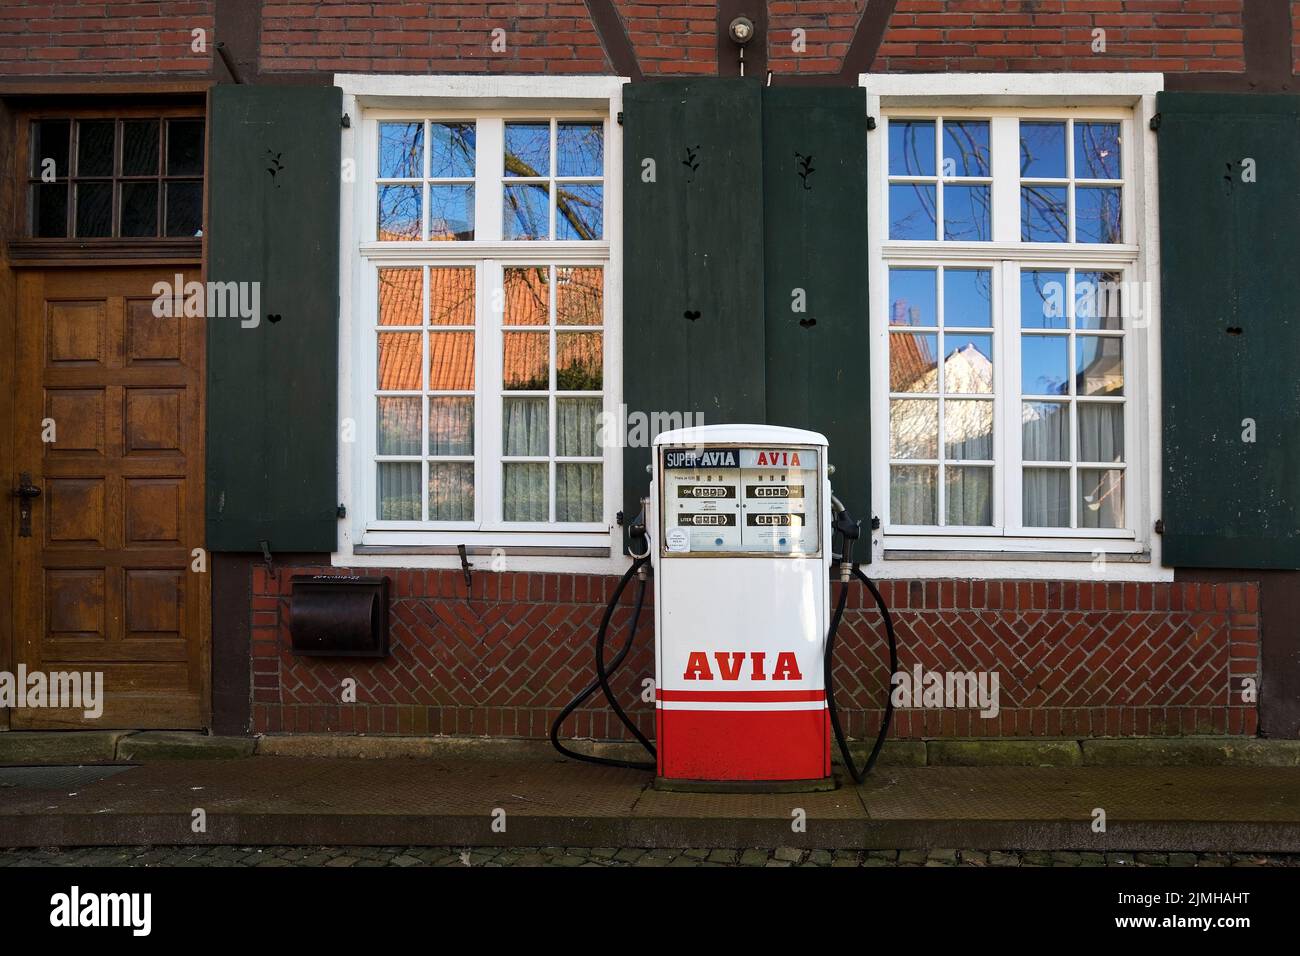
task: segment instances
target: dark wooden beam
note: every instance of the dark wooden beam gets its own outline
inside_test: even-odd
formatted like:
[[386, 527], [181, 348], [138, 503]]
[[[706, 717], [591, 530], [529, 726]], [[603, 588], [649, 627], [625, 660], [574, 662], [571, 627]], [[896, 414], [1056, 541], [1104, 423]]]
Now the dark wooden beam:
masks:
[[625, 27], [614, 6], [612, 0], [585, 0], [589, 15], [612, 67], [617, 75], [630, 77], [634, 82], [640, 81], [642, 77], [640, 66]]

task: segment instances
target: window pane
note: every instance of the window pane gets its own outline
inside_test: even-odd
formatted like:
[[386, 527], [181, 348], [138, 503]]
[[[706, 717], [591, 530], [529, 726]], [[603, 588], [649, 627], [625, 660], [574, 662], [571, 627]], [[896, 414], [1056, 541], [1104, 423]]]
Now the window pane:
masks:
[[421, 520], [421, 466], [419, 462], [379, 462], [377, 466], [377, 512], [379, 520]]
[[378, 268], [379, 324], [385, 326], [421, 326], [422, 290], [422, 270], [418, 268], [387, 268]]
[[991, 236], [990, 187], [985, 185], [956, 185], [949, 183], [944, 186], [944, 239], [952, 241], [987, 241]]
[[115, 120], [87, 120], [78, 122], [77, 175], [81, 177], [112, 176], [114, 172], [115, 135], [116, 125]]
[[1088, 462], [1122, 462], [1124, 458], [1124, 406], [1119, 403], [1094, 403], [1082, 402], [1077, 405], [1079, 461]]
[[159, 191], [157, 182], [123, 182], [121, 188], [120, 235], [124, 237], [153, 237], [158, 235], [158, 213]]
[[503, 404], [503, 455], [509, 457], [539, 457], [549, 455], [549, 400], [545, 398], [506, 398]]
[[1022, 121], [1019, 125], [1020, 134], [1021, 174], [1023, 178], [1065, 179], [1067, 175], [1066, 142], [1066, 124], [1062, 122], [1030, 122]]
[[556, 337], [556, 389], [562, 391], [599, 391], [603, 386], [603, 332], [559, 332]]
[[965, 269], [945, 268], [944, 273], [944, 327], [992, 327], [991, 293], [991, 271], [987, 269]]
[[603, 325], [603, 269], [599, 266], [557, 267], [556, 325]]
[[503, 336], [503, 387], [508, 390], [544, 391], [550, 388], [549, 334], [542, 333], [506, 332]]
[[1078, 335], [1075, 342], [1076, 362], [1076, 395], [1122, 395], [1124, 391], [1124, 376], [1122, 351], [1123, 345], [1121, 338], [1113, 336]]
[[402, 185], [379, 185], [378, 190], [378, 219], [377, 236], [380, 241], [405, 241], [421, 239], [422, 207], [421, 187]]
[[474, 454], [474, 401], [472, 397], [434, 396], [429, 398], [428, 450], [430, 455], [451, 456], [468, 456]]
[[159, 156], [159, 135], [160, 125], [158, 120], [123, 121], [122, 176], [157, 176]]
[[992, 354], [992, 336], [966, 333], [950, 333], [945, 335], [945, 347], [948, 351], [944, 365], [944, 390], [946, 394], [992, 394], [994, 374]]
[[429, 174], [431, 178], [469, 178], [475, 176], [476, 162], [476, 125], [472, 123], [432, 123], [430, 129], [430, 169]]
[[556, 238], [560, 240], [600, 240], [603, 235], [603, 186], [586, 184], [557, 184]]
[[434, 241], [470, 241], [474, 239], [474, 187], [470, 185], [448, 185], [434, 184], [429, 186], [429, 240]]
[[1116, 123], [1076, 121], [1074, 125], [1075, 179], [1121, 179], [1120, 124]]
[[1025, 468], [1022, 477], [1023, 524], [1027, 527], [1051, 527], [1064, 528], [1070, 526], [1070, 511], [1069, 496], [1070, 470], [1066, 468], [1051, 469], [1035, 468]]
[[557, 128], [557, 162], [556, 175], [563, 177], [603, 177], [603, 123], [589, 123], [559, 122]]
[[430, 324], [437, 326], [475, 326], [475, 288], [476, 276], [474, 267], [442, 267], [434, 266], [429, 269], [429, 292]]
[[889, 125], [889, 175], [935, 176], [935, 122], [931, 120], [910, 121], [890, 120]]
[[938, 338], [936, 334], [912, 333], [891, 333], [890, 338], [890, 390], [894, 392], [938, 392], [937, 360]]
[[1075, 274], [1075, 326], [1080, 329], [1099, 329], [1122, 330], [1123, 303], [1122, 296], [1124, 292], [1122, 281], [1123, 274], [1119, 272], [1080, 272]]
[[600, 463], [558, 463], [556, 467], [556, 522], [596, 522], [601, 520], [603, 497], [602, 491], [603, 469]]
[[994, 456], [993, 435], [993, 403], [989, 401], [946, 401], [944, 411], [944, 433], [945, 455], [948, 459], [992, 461]]
[[891, 522], [895, 524], [932, 526], [937, 524], [937, 466], [890, 466], [890, 502]]
[[889, 275], [890, 325], [937, 327], [937, 303], [936, 294], [937, 270], [933, 268], [917, 269], [891, 268]]
[[431, 461], [428, 465], [429, 471], [429, 509], [428, 520], [433, 521], [471, 521], [474, 516], [474, 467], [472, 463]]
[[947, 466], [945, 470], [945, 500], [946, 524], [953, 526], [988, 526], [992, 524], [992, 479], [993, 469], [988, 467], [959, 467]]
[[504, 269], [504, 312], [503, 323], [508, 326], [546, 326], [549, 322], [550, 296], [550, 269], [546, 266], [529, 266], [525, 267], [508, 267]]
[[546, 177], [550, 175], [550, 122], [520, 123], [505, 123], [505, 145], [504, 172], [506, 177]]
[[1068, 366], [1068, 337], [1055, 335], [1021, 335], [1022, 393], [1026, 395], [1064, 395], [1069, 393]]
[[1022, 186], [1022, 242], [1067, 242], [1069, 237], [1067, 187], [1040, 186]]
[[1075, 191], [1076, 213], [1076, 241], [1092, 243], [1121, 243], [1122, 239], [1121, 189], [1117, 187], [1104, 187], [1078, 186]]
[[1022, 434], [1023, 458], [1027, 461], [1068, 461], [1070, 456], [1069, 433], [1069, 404], [1062, 402], [1024, 402], [1022, 406]]
[[943, 124], [944, 136], [944, 175], [962, 177], [985, 177], [990, 175], [989, 121], [984, 120], [945, 120]]
[[67, 236], [68, 188], [67, 182], [62, 183], [38, 184], [32, 188], [32, 236], [38, 238], [59, 238]]
[[1079, 526], [1083, 528], [1098, 528], [1115, 529], [1125, 527], [1124, 504], [1124, 470], [1105, 470], [1079, 469]]
[[1021, 327], [1028, 329], [1066, 329], [1068, 322], [1067, 307], [1067, 273], [1057, 271], [1021, 270]]
[[197, 182], [168, 182], [166, 186], [166, 199], [165, 232], [167, 237], [193, 237], [199, 233], [202, 223], [202, 184]]
[[203, 147], [204, 133], [204, 120], [169, 120], [168, 128], [167, 163], [166, 169], [169, 176], [202, 175], [204, 167]]
[[603, 401], [598, 398], [558, 398], [556, 402], [556, 455], [562, 457], [599, 457], [602, 453], [598, 438]]
[[473, 390], [475, 381], [474, 332], [430, 332], [429, 337], [429, 389], [434, 391], [453, 390]]
[[504, 463], [503, 468], [504, 487], [503, 492], [503, 513], [505, 521], [548, 521], [549, 517], [548, 465], [544, 463]]
[[890, 457], [897, 459], [936, 459], [938, 455], [938, 400], [920, 399], [896, 399], [890, 401]]
[[111, 235], [112, 203], [113, 187], [111, 183], [79, 183], [76, 187], [76, 236], [81, 237], [106, 237]]
[[380, 396], [377, 400], [377, 435], [376, 450], [379, 455], [417, 456], [421, 454], [421, 436], [422, 416], [421, 399], [417, 397], [402, 397]]
[[405, 179], [422, 178], [424, 169], [423, 148], [424, 122], [384, 122], [379, 124], [378, 169], [378, 178], [394, 178]]
[[53, 160], [53, 175], [60, 180], [69, 176], [69, 151], [71, 120], [64, 120], [42, 120], [32, 124], [31, 163], [31, 176], [41, 178], [47, 168], [46, 160]]
[[546, 183], [539, 184], [512, 185], [504, 187], [504, 238], [511, 240], [549, 239], [549, 188]]
[[378, 369], [377, 388], [381, 391], [418, 391], [421, 387], [421, 335], [409, 333], [382, 333], [377, 336]]
[[894, 240], [933, 240], [937, 238], [936, 227], [936, 189], [934, 185], [914, 184], [892, 184], [889, 188], [889, 239]]

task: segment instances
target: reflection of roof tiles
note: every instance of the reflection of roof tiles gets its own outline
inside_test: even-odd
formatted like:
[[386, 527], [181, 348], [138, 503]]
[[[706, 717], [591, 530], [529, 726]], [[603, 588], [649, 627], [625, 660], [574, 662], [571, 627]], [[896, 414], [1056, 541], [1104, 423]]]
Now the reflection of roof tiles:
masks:
[[[469, 331], [435, 331], [430, 332], [429, 389], [434, 390], [469, 390], [474, 388], [474, 333]], [[432, 325], [474, 325], [475, 272], [472, 267], [430, 267], [430, 320]], [[558, 323], [568, 325], [600, 325], [603, 317], [603, 272], [599, 266], [561, 268], [557, 299]], [[396, 267], [379, 269], [379, 324], [394, 327], [421, 325], [422, 270], [418, 267]], [[379, 390], [416, 391], [421, 389], [422, 334], [395, 331], [380, 333], [378, 381]], [[547, 268], [521, 267], [506, 269], [505, 321], [511, 325], [545, 326], [549, 309], [549, 277]], [[504, 374], [507, 387], [544, 389], [548, 388], [549, 340], [548, 335], [507, 332]], [[603, 363], [603, 334], [557, 333], [557, 369], [572, 370], [597, 378]]]

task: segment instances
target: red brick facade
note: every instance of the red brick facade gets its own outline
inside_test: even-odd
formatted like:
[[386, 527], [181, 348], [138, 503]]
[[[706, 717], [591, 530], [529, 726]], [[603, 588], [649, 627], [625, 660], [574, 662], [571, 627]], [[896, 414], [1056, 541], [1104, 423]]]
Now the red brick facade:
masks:
[[214, 50], [214, 0], [182, 0], [174, 3], [157, 0], [98, 0], [92, 3], [64, 2], [60, 0], [6, 0], [0, 7], [0, 76], [86, 75], [99, 77], [111, 75], [209, 71]]
[[[902, 670], [999, 672], [1001, 714], [986, 720], [973, 710], [903, 708], [896, 713], [894, 736], [904, 738], [955, 736], [1109, 736], [1211, 734], [1254, 735], [1257, 707], [1241, 699], [1244, 678], [1258, 678], [1258, 588], [1254, 585], [931, 580], [885, 582], [883, 592], [895, 613]], [[342, 568], [280, 568], [274, 577], [259, 568], [252, 573], [253, 731], [484, 735], [545, 738], [555, 714], [592, 676], [594, 635], [617, 578], [604, 576], [475, 572], [471, 601], [459, 571], [393, 571], [392, 649], [386, 661], [297, 658], [290, 650], [288, 593], [293, 574], [346, 573]], [[836, 653], [838, 701], [850, 734], [861, 737], [879, 723], [888, 661], [878, 617], [856, 585]], [[653, 676], [653, 619], [647, 609], [633, 652], [612, 686], [645, 733], [653, 734], [652, 707], [640, 700], [643, 679]], [[617, 740], [627, 736], [599, 698], [567, 721], [565, 735]], [[344, 678], [356, 679], [356, 704], [339, 703]], [[620, 647], [630, 598], [627, 594], [614, 625]]]
[[967, 72], [1052, 71], [1241, 72], [1244, 68], [1242, 0], [1038, 0], [900, 0], [891, 18], [873, 70], [885, 72], [914, 71]]

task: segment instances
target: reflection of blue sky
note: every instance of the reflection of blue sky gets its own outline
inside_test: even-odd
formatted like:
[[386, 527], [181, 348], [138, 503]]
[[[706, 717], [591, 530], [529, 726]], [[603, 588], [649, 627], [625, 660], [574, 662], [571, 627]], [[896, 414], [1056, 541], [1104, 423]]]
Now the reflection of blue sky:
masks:
[[890, 323], [898, 325], [931, 326], [937, 325], [936, 269], [912, 269], [896, 268], [889, 271]]
[[381, 123], [379, 127], [379, 178], [419, 178], [423, 176], [423, 122], [408, 123]]
[[935, 121], [900, 121], [889, 122], [889, 174], [894, 175], [935, 176]]
[[1022, 121], [1019, 125], [1020, 134], [1021, 174], [1023, 178], [1065, 179], [1067, 175], [1066, 150], [1066, 124], [1062, 122], [1030, 122]]
[[562, 177], [599, 177], [603, 175], [603, 125], [596, 123], [576, 123], [562, 122], [557, 124], [557, 150], [556, 175]]
[[505, 150], [507, 157], [505, 172], [506, 177], [519, 176], [548, 176], [550, 172], [550, 122], [536, 123], [506, 123], [505, 128]]
[[1074, 125], [1075, 179], [1121, 179], [1120, 125], [1116, 123], [1076, 121]]
[[936, 240], [936, 189], [935, 185], [913, 184], [892, 184], [889, 189], [889, 211], [890, 217], [889, 238], [896, 240]]
[[944, 304], [945, 326], [991, 327], [991, 272], [987, 269], [964, 269], [946, 268], [944, 272]]
[[1059, 395], [1068, 394], [1068, 337], [1053, 335], [1022, 335], [1021, 353], [1022, 393], [1028, 395]]
[[990, 165], [989, 124], [987, 120], [945, 120], [943, 124], [944, 136], [944, 157], [945, 173], [961, 177], [985, 177], [989, 175]]
[[1031, 329], [1063, 329], [1067, 327], [1066, 302], [1067, 276], [1065, 272], [1041, 270], [1021, 270], [1021, 327]]

